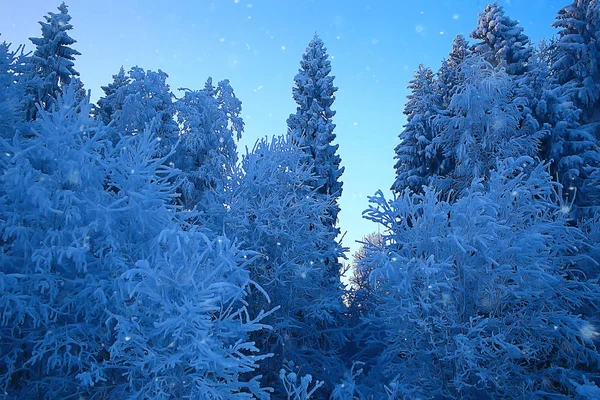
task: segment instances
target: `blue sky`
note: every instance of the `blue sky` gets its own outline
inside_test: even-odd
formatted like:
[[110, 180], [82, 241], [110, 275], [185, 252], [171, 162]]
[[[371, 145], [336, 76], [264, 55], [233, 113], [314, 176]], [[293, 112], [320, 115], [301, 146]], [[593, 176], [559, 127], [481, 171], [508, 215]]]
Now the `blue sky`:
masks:
[[[286, 118], [296, 109], [292, 96], [293, 77], [297, 72], [302, 53], [316, 31], [324, 41], [332, 60], [332, 70], [338, 90], [334, 104], [337, 141], [345, 170], [343, 195], [341, 201], [340, 228], [346, 233], [343, 243], [354, 251], [359, 247], [354, 242], [378, 228], [361, 218], [361, 213], [368, 205], [367, 197], [379, 189], [387, 191], [393, 180], [393, 151], [405, 120], [402, 111], [407, 93], [406, 86], [418, 64], [422, 63], [436, 69], [450, 50], [452, 40], [458, 34], [469, 35], [487, 2], [478, 0], [396, 0], [392, 1], [314, 0], [187, 0], [183, 1], [127, 0], [72, 0], [68, 3], [74, 29], [70, 35], [79, 42], [73, 47], [82, 53], [75, 65], [95, 101], [102, 93], [99, 86], [107, 84], [122, 65], [127, 69], [134, 65], [153, 70], [161, 69], [170, 75], [168, 82], [175, 93], [177, 88], [201, 88], [209, 75], [215, 80], [228, 79], [242, 102], [246, 131], [239, 146], [240, 154], [252, 147], [257, 138], [286, 133]], [[55, 12], [60, 1], [38, 0], [22, 0], [5, 3], [0, 14], [0, 40], [30, 46], [29, 37], [40, 36], [38, 21], [49, 11]], [[569, 0], [499, 0], [507, 14], [520, 22], [534, 42], [551, 37], [554, 31], [550, 26], [559, 8], [568, 4]]]

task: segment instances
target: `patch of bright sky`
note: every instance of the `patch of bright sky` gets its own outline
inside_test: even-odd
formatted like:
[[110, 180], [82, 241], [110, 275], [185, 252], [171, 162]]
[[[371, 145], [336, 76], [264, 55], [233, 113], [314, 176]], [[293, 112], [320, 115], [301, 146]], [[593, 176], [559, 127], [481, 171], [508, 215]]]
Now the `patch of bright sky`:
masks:
[[[169, 83], [174, 90], [181, 87], [202, 88], [207, 76], [215, 80], [228, 79], [242, 102], [246, 130], [239, 147], [241, 154], [260, 137], [285, 134], [287, 116], [296, 110], [290, 92], [302, 53], [315, 32], [324, 40], [331, 58], [335, 83], [339, 88], [334, 105], [337, 141], [345, 170], [343, 195], [341, 201], [340, 227], [345, 234], [343, 244], [353, 251], [360, 247], [355, 242], [378, 227], [360, 217], [368, 205], [367, 197], [380, 188], [387, 194], [394, 177], [394, 148], [405, 120], [402, 111], [407, 93], [406, 86], [420, 62], [436, 69], [449, 51], [453, 38], [458, 34], [468, 35], [487, 2], [478, 0], [453, 1], [447, 0], [381, 1], [311, 0], [293, 1], [271, 0], [184, 0], [168, 2], [152, 0], [106, 0], [100, 1], [72, 0], [68, 3], [74, 29], [71, 34], [78, 42], [74, 47], [83, 54], [76, 60], [76, 67], [95, 101], [101, 94], [100, 86], [107, 84], [122, 65], [127, 69], [135, 65], [154, 70], [161, 69], [169, 74]], [[0, 39], [16, 44], [25, 43], [31, 49], [29, 37], [41, 35], [38, 22], [49, 11], [55, 11], [61, 0], [23, 0], [4, 4], [0, 16]], [[500, 0], [510, 18], [521, 21], [526, 33], [536, 42], [542, 37], [548, 38], [555, 32], [550, 26], [559, 8], [571, 3], [567, 0]]]

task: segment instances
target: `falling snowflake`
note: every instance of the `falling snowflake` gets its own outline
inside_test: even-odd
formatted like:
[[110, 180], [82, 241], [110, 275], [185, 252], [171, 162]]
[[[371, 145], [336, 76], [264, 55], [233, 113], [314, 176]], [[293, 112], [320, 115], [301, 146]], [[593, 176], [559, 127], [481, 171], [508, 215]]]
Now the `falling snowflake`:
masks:
[[600, 334], [594, 326], [590, 324], [587, 324], [582, 327], [581, 326], [580, 332], [583, 337], [587, 339], [592, 340], [598, 338]]

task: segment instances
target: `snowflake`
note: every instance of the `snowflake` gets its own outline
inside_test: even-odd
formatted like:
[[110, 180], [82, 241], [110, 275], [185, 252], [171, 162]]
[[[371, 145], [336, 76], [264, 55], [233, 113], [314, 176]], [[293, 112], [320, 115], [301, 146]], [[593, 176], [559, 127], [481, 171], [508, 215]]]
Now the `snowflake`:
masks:
[[600, 334], [596, 328], [592, 325], [591, 324], [587, 324], [582, 327], [581, 326], [580, 332], [581, 334], [584, 338], [592, 340], [600, 336]]

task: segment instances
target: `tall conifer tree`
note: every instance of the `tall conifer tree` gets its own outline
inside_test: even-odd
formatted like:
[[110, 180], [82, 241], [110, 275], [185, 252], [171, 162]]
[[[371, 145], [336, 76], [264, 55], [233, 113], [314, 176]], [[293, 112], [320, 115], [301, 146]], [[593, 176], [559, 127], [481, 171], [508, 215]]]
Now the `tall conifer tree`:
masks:
[[40, 104], [47, 111], [55, 103], [57, 98], [62, 92], [62, 88], [70, 83], [73, 78], [80, 75], [74, 68], [75, 57], [82, 54], [70, 47], [77, 42], [67, 33], [74, 28], [70, 23], [71, 17], [68, 13], [68, 8], [64, 2], [58, 7], [59, 13], [49, 12], [44, 21], [40, 21], [42, 36], [38, 38], [29, 38], [36, 48], [29, 61], [29, 78], [27, 83], [28, 101], [26, 108], [28, 119], [34, 119], [37, 114], [36, 104]]
[[298, 106], [295, 114], [290, 115], [287, 121], [288, 125], [288, 131], [293, 143], [300, 147], [314, 159], [315, 181], [313, 185], [321, 193], [334, 196], [335, 201], [328, 210], [331, 227], [335, 226], [339, 209], [337, 201], [342, 192], [342, 182], [340, 178], [344, 170], [340, 165], [341, 159], [337, 153], [338, 145], [332, 143], [337, 136], [333, 133], [335, 126], [332, 119], [336, 112], [331, 107], [335, 99], [334, 93], [338, 90], [333, 84], [334, 76], [330, 75], [331, 65], [327, 51], [322, 40], [315, 34], [302, 57], [300, 70], [294, 79], [296, 85], [293, 90], [293, 97]]
[[[287, 121], [289, 135], [293, 144], [299, 147], [314, 160], [312, 168], [314, 173], [313, 181], [308, 183], [316, 190], [316, 195], [329, 203], [325, 213], [326, 217], [319, 222], [325, 224], [336, 236], [340, 232], [336, 225], [339, 211], [338, 200], [342, 193], [342, 187], [343, 183], [340, 178], [345, 168], [340, 165], [341, 159], [337, 153], [338, 145], [332, 143], [337, 136], [333, 133], [335, 126], [332, 119], [335, 114], [331, 107], [335, 99], [334, 93], [338, 90], [333, 84], [334, 77], [331, 73], [331, 63], [326, 49], [322, 40], [315, 34], [302, 57], [298, 73], [294, 79], [293, 97], [297, 104], [296, 113], [290, 115]], [[341, 266], [336, 258], [325, 259], [323, 266], [329, 279], [339, 279], [339, 273]], [[333, 240], [331, 247], [339, 245]]]

